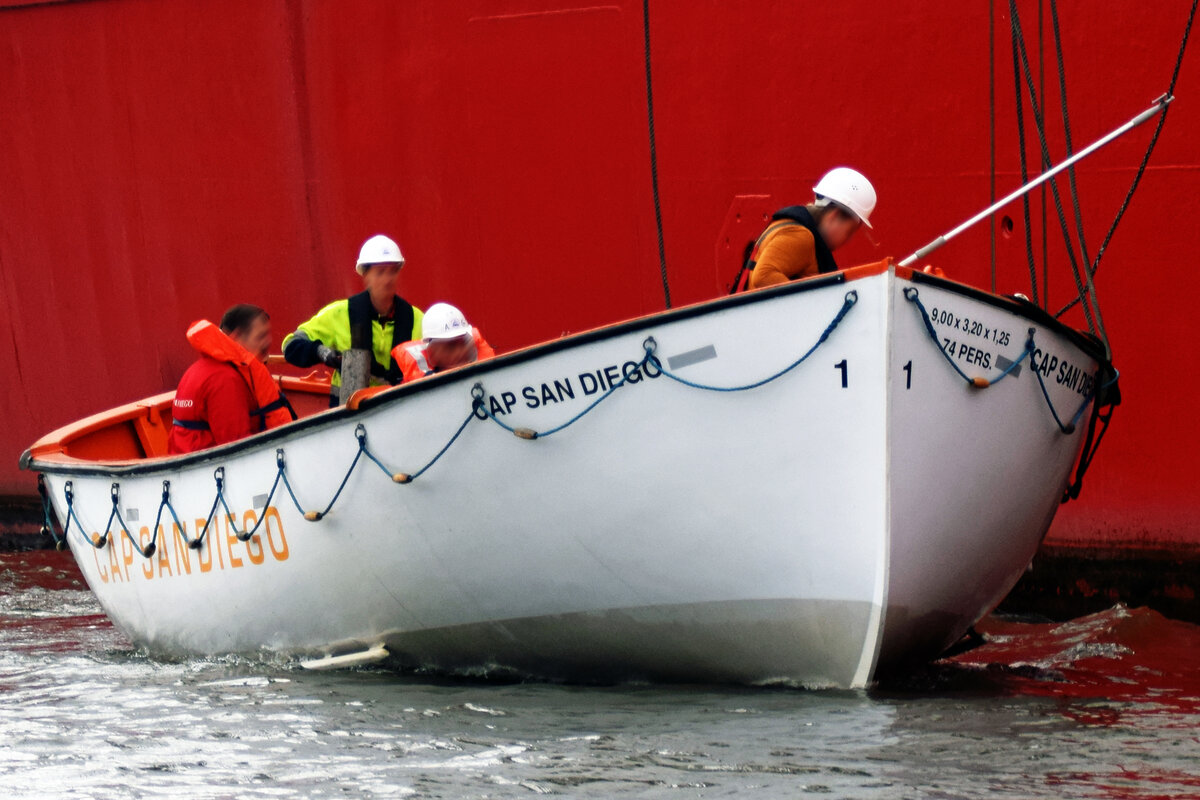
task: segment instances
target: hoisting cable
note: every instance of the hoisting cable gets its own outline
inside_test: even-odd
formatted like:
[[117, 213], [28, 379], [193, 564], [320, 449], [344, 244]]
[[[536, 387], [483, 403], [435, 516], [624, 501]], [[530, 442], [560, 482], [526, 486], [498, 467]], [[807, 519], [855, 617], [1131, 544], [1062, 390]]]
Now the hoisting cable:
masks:
[[[1094, 278], [1102, 258], [1115, 232], [1128, 208], [1144, 174], [1166, 120], [1168, 107], [1164, 106], [1148, 145], [1125, 197], [1115, 216], [1113, 221], [1096, 254], [1095, 259], [1089, 268], [1089, 275]], [[1193, 0], [1166, 95], [1172, 97], [1195, 18], [1200, 0]], [[1081, 301], [1077, 296], [1056, 313], [1055, 318], [1060, 317]]]
[[[989, 0], [989, 28], [988, 32], [989, 52], [989, 147], [990, 166], [989, 187], [989, 203], [994, 202], [996, 195], [996, 109], [995, 78], [995, 0]], [[991, 293], [996, 293], [997, 249], [995, 220], [993, 219], [989, 227], [990, 243], [990, 270], [991, 276], [990, 287]]]
[[[1066, 154], [1069, 158], [1073, 151], [1072, 137], [1069, 118], [1063, 49], [1057, 7], [1057, 0], [1050, 0], [1050, 7], [1059, 78], [1060, 99], [1064, 131]], [[1068, 169], [1069, 186], [1077, 232], [1077, 236], [1083, 263], [1086, 267], [1090, 262], [1088, 254], [1080, 204], [1079, 200], [1075, 166]]]
[[[1016, 119], [1018, 135], [1018, 146], [1021, 181], [1022, 185], [1028, 183], [1028, 174], [1023, 104], [1024, 106], [1024, 96], [1020, 86], [1019, 54], [1016, 29], [1010, 26], [1012, 45], [1014, 83], [1016, 98]], [[1038, 291], [1037, 267], [1033, 248], [1030, 200], [1027, 193], [1022, 195], [1022, 203], [1026, 251], [1031, 284], [1031, 302], [1035, 305], [1040, 305]]]
[[[1079, 297], [1087, 296], [1091, 302], [1084, 302], [1084, 309], [1090, 332], [1101, 338], [1108, 353], [1108, 340], [1104, 327], [1094, 286], [1088, 276], [1085, 283], [1072, 240], [1061, 197], [1056, 182], [1050, 181], [1050, 187], [1076, 286]], [[1038, 96], [1029, 64], [1028, 55], [1017, 9], [1016, 0], [1010, 0], [1010, 22], [1016, 34], [1022, 69], [1031, 104], [1044, 163], [1051, 163], [1049, 149], [1045, 135], [1045, 124], [1038, 106]], [[1085, 263], [1082, 270], [1086, 277], [1087, 268]], [[1073, 163], [1068, 156], [1067, 163]]]
[[643, 0], [644, 59], [648, 121], [649, 147], [653, 199], [657, 232], [657, 240], [660, 270], [666, 308], [672, 308], [665, 255], [665, 249], [658, 174], [652, 80], [649, 8], [649, 0]]

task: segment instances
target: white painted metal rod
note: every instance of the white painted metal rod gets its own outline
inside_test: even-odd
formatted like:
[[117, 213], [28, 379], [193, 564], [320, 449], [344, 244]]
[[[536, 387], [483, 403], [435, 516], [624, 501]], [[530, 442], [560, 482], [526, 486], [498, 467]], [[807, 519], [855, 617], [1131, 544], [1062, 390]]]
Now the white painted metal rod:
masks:
[[1111, 132], [1086, 147], [1018, 189], [985, 209], [947, 233], [940, 236], [900, 262], [900, 266], [907, 267], [936, 250], [959, 234], [991, 215], [1009, 203], [1017, 199], [1100, 148], [1165, 110], [1175, 97], [1164, 95], [1155, 101], [1154, 105]]

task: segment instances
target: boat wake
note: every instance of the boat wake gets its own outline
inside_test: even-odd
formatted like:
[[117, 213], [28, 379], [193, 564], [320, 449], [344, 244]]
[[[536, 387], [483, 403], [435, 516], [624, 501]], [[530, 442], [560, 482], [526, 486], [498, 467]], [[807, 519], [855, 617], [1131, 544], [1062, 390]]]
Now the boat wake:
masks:
[[[1200, 649], [1200, 626], [1167, 618], [1152, 609], [1120, 606], [1062, 623], [998, 615], [985, 618], [977, 627], [987, 641], [981, 646], [937, 663], [881, 688], [881, 692], [957, 692], [1060, 697], [1065, 700], [1104, 700], [1129, 704], [1123, 712], [1136, 713], [1141, 705], [1187, 713], [1200, 712], [1200, 677], [1194, 668], [1195, 653]], [[1109, 723], [1116, 721], [1110, 707], [1094, 721]]]

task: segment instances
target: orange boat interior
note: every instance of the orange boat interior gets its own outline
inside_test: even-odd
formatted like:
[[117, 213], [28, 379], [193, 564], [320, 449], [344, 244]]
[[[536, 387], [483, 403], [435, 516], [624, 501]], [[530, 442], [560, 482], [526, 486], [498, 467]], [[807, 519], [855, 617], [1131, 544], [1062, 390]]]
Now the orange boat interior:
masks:
[[[32, 446], [29, 453], [35, 459], [96, 461], [110, 463], [168, 456], [167, 444], [172, 422], [172, 406], [175, 392], [171, 391], [111, 409], [76, 422], [50, 433]], [[330, 383], [327, 377], [308, 376], [302, 377], [275, 375], [282, 390], [300, 419], [329, 410]]]

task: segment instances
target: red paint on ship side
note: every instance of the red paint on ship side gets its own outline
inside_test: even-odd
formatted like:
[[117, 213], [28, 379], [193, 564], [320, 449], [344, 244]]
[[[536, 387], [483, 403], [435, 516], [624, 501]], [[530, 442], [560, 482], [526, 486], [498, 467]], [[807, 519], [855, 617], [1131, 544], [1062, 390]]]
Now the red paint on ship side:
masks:
[[[351, 264], [360, 241], [378, 231], [396, 236], [408, 258], [401, 291], [419, 305], [451, 299], [504, 350], [658, 309], [662, 304], [651, 189], [641, 3], [570, 4], [553, 0], [439, 2], [209, 0], [4, 3], [0, 9], [0, 366], [9, 390], [0, 395], [0, 493], [31, 494], [34, 480], [16, 469], [18, 453], [40, 434], [85, 415], [173, 387], [192, 356], [182, 334], [188, 323], [240, 300], [266, 305], [281, 333], [357, 284]], [[692, 303], [720, 292], [763, 210], [808, 199], [813, 181], [828, 167], [845, 162], [869, 174], [879, 191], [878, 250], [861, 240], [840, 256], [845, 264], [903, 256], [989, 201], [989, 17], [994, 15], [997, 194], [1019, 183], [1007, 4], [709, 2], [651, 5], [656, 144], [672, 300]], [[1145, 547], [1200, 542], [1200, 497], [1194, 476], [1200, 429], [1190, 418], [1197, 381], [1193, 302], [1200, 293], [1198, 158], [1193, 143], [1200, 119], [1200, 55], [1184, 61], [1169, 122], [1126, 221], [1106, 254], [1098, 285], [1126, 399], [1079, 501], [1063, 509], [1050, 536], [1057, 546]], [[1061, 6], [1074, 141], [1078, 147], [1148, 106], [1166, 87], [1190, 3], [1111, 2], [1103, 10], [1077, 0]], [[1127, 187], [1151, 132], [1147, 126], [1085, 162], [1078, 176], [1090, 250], [1093, 254]], [[986, 287], [991, 283], [989, 232], [984, 224], [933, 257], [950, 277]], [[1038, 65], [1038, 3], [1019, 3], [1038, 71], [1044, 65], [1051, 152], [1064, 153], [1050, 22]], [[1029, 292], [1020, 205], [1003, 212], [1016, 221], [1012, 236], [997, 233], [997, 290]], [[1055, 308], [1074, 294], [1051, 205], [1048, 285]], [[1035, 246], [1041, 254], [1041, 195], [1034, 194]]]

